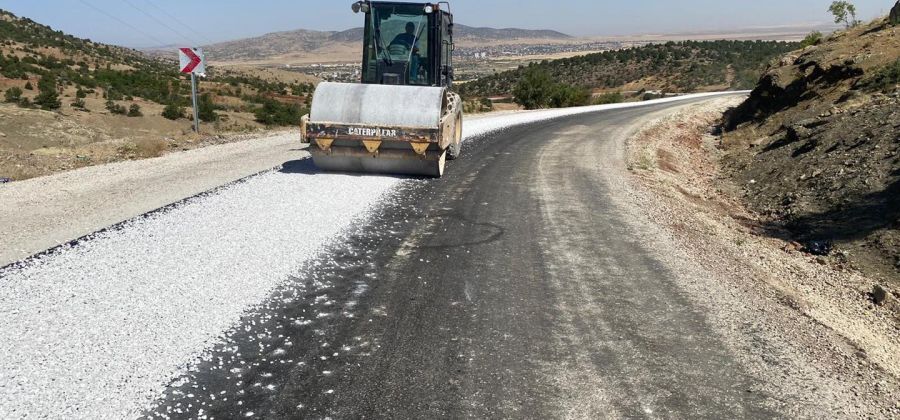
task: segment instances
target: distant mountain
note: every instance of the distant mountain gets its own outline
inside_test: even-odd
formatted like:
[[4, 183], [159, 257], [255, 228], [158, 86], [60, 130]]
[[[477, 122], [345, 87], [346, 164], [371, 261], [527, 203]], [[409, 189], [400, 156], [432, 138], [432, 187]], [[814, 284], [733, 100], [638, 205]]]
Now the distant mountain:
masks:
[[[206, 54], [210, 59], [218, 61], [239, 61], [262, 60], [277, 57], [306, 53], [341, 44], [351, 44], [355, 46], [361, 43], [364, 35], [363, 28], [354, 28], [343, 31], [327, 31], [297, 30], [271, 33], [260, 36], [214, 44], [205, 47]], [[553, 30], [531, 30], [512, 28], [497, 29], [493, 28], [478, 28], [455, 24], [455, 37], [457, 41], [480, 42], [514, 41], [529, 40], [561, 40], [572, 39], [571, 36]]]
[[505, 40], [528, 39], [548, 39], [559, 40], [572, 39], [572, 36], [557, 31], [549, 30], [530, 30], [514, 28], [507, 28], [499, 29], [483, 27], [471, 27], [459, 24], [455, 24], [455, 36], [461, 39], [490, 40]]

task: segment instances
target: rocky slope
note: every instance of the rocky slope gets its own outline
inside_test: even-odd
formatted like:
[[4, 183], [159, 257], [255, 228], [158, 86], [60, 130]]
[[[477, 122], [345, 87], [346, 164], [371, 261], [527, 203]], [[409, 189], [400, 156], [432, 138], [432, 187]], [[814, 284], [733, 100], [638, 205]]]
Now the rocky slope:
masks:
[[726, 150], [729, 174], [749, 208], [766, 216], [768, 233], [796, 240], [808, 252], [827, 255], [842, 267], [860, 270], [900, 287], [900, 121], [900, 28], [883, 19], [872, 23], [834, 34], [819, 44], [789, 54], [771, 64], [748, 100], [727, 115], [722, 146]]

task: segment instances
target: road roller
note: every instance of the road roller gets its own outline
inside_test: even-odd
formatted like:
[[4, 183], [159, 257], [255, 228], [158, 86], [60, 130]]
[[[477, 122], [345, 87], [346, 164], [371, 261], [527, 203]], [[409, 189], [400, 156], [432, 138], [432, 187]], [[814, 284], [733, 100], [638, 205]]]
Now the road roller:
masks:
[[463, 116], [461, 99], [453, 90], [453, 18], [449, 3], [420, 3], [359, 1], [352, 4], [352, 10], [365, 16], [361, 77], [359, 83], [321, 82], [315, 90], [309, 114], [303, 117], [301, 129], [302, 141], [309, 144], [308, 149], [316, 166], [323, 171], [375, 173], [436, 177], [443, 176], [446, 159], [456, 159], [460, 154]]

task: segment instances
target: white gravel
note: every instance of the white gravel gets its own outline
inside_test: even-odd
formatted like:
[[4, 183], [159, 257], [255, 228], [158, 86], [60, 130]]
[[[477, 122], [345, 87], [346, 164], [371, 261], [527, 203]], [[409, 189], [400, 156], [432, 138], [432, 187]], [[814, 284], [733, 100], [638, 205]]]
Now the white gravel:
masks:
[[0, 185], [0, 244], [0, 267], [18, 261], [31, 255], [178, 201], [280, 165], [287, 161], [302, 159], [309, 156], [297, 143], [300, 130], [292, 130], [236, 142], [209, 146], [182, 152], [166, 154], [162, 157], [85, 167], [48, 176]]
[[[128, 221], [118, 229], [98, 233], [79, 243], [0, 271], [0, 333], [5, 339], [0, 344], [0, 418], [135, 418], [161, 393], [167, 383], [230, 328], [248, 308], [261, 303], [275, 287], [355, 223], [364, 222], [368, 211], [404, 181], [393, 177], [282, 173], [273, 170], [155, 213]], [[466, 121], [467, 139], [514, 125], [581, 113], [709, 96], [705, 94], [633, 104], [622, 104], [477, 117]]]

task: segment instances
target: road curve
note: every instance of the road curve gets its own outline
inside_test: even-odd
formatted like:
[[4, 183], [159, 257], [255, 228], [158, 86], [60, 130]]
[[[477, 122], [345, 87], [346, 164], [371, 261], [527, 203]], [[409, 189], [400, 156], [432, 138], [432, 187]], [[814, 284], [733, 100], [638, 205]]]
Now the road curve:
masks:
[[[151, 417], [380, 418], [599, 418], [770, 418], [779, 416], [772, 395], [754, 391], [764, 379], [750, 373], [715, 332], [704, 313], [677, 285], [672, 275], [625, 220], [610, 187], [624, 176], [623, 145], [628, 135], [649, 118], [665, 114], [686, 103], [676, 103], [582, 114], [510, 128], [466, 143], [462, 158], [450, 164], [443, 179], [408, 183], [345, 243], [337, 244], [276, 291], [266, 303], [244, 317], [241, 324], [192, 371], [172, 383], [158, 405], [145, 414]], [[316, 173], [307, 160], [286, 163], [283, 172]], [[311, 215], [308, 223], [328, 223], [326, 215]]]

